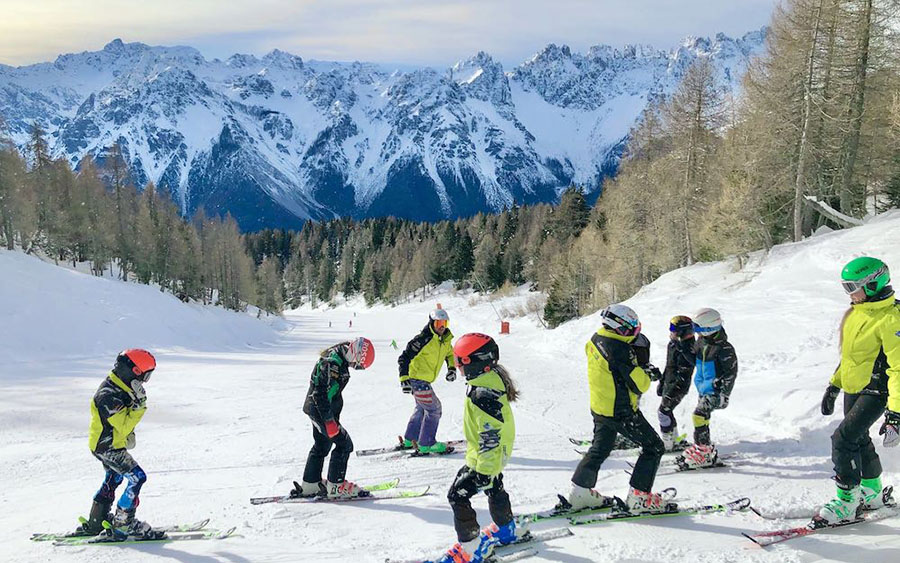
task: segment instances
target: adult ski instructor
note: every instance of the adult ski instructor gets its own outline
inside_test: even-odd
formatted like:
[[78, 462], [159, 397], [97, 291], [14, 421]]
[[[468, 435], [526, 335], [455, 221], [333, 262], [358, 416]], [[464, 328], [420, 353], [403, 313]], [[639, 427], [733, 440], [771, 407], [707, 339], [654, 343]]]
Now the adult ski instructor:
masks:
[[835, 472], [836, 496], [820, 509], [817, 519], [827, 526], [855, 520], [862, 510], [880, 508], [883, 502], [880, 460], [869, 434], [869, 428], [884, 414], [884, 420], [879, 431], [884, 437], [884, 446], [892, 447], [900, 443], [900, 301], [896, 301], [887, 265], [881, 260], [870, 257], [860, 257], [849, 262], [842, 271], [842, 284], [851, 301], [850, 309], [844, 314], [840, 331], [840, 346], [841, 360], [830, 381], [821, 404], [822, 415], [831, 415], [839, 392], [844, 391], [844, 418], [832, 436], [832, 457]]
[[415, 409], [409, 420], [403, 438], [405, 448], [417, 447], [421, 454], [442, 454], [452, 450], [446, 443], [436, 441], [436, 435], [442, 413], [441, 403], [434, 391], [432, 385], [440, 372], [442, 363], [447, 365], [446, 380], [451, 382], [456, 380], [456, 368], [454, 364], [452, 334], [449, 328], [449, 316], [445, 310], [439, 307], [430, 314], [428, 323], [417, 336], [412, 339], [398, 358], [400, 383], [402, 392], [413, 395], [415, 402]]

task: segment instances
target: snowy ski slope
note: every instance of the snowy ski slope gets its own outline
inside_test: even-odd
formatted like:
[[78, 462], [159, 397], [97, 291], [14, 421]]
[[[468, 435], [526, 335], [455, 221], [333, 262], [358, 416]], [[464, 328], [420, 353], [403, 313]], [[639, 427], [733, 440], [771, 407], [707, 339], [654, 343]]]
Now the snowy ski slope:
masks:
[[[299, 476], [311, 441], [310, 425], [299, 409], [318, 350], [350, 335], [367, 334], [378, 348], [371, 370], [355, 373], [345, 393], [344, 422], [358, 449], [388, 445], [404, 427], [412, 401], [399, 390], [393, 338], [401, 346], [420, 329], [437, 300], [449, 311], [454, 334], [480, 330], [498, 336], [499, 323], [489, 303], [469, 295], [447, 293], [393, 308], [347, 303], [335, 308], [288, 312], [286, 329], [277, 333], [243, 316], [182, 305], [153, 289], [89, 278], [23, 256], [0, 252], [0, 561], [126, 561], [230, 562], [379, 561], [429, 555], [455, 541], [445, 493], [463, 458], [392, 460], [351, 457], [348, 478], [363, 483], [400, 477], [403, 488], [431, 484], [435, 494], [417, 499], [335, 505], [249, 505], [250, 496], [284, 493]], [[677, 486], [686, 503], [750, 497], [757, 508], [774, 516], [802, 515], [831, 496], [830, 434], [840, 418], [819, 415], [819, 400], [837, 359], [837, 324], [848, 302], [837, 281], [842, 263], [865, 252], [882, 257], [900, 274], [900, 213], [894, 211], [857, 228], [754, 254], [741, 271], [733, 261], [697, 265], [666, 274], [631, 300], [653, 345], [653, 361], [662, 368], [669, 316], [707, 306], [719, 308], [740, 359], [740, 371], [729, 409], [714, 413], [711, 432], [721, 451], [740, 453], [733, 467], [708, 472], [659, 476], [657, 487]], [[212, 518], [211, 526], [238, 526], [239, 536], [228, 540], [159, 545], [67, 548], [29, 542], [30, 532], [67, 530], [86, 512], [103, 473], [87, 449], [88, 403], [119, 348], [131, 342], [154, 350], [160, 365], [148, 387], [150, 410], [139, 427], [135, 455], [149, 475], [138, 516], [158, 525]], [[578, 457], [566, 437], [590, 435], [590, 423], [583, 346], [599, 322], [595, 314], [546, 332], [534, 318], [512, 318], [512, 335], [499, 337], [502, 361], [521, 385], [522, 399], [514, 405], [518, 430], [515, 454], [504, 475], [516, 511], [528, 511], [552, 506], [556, 492], [565, 492]], [[808, 562], [822, 560], [867, 562], [900, 561], [900, 518], [796, 540], [763, 550], [740, 536], [740, 531], [774, 529], [785, 524], [749, 514], [695, 516], [574, 528], [575, 536], [542, 544], [538, 561]], [[445, 410], [439, 438], [460, 438], [463, 382], [435, 384]], [[626, 493], [629, 454], [615, 453], [601, 471], [597, 489], [619, 495]], [[887, 481], [900, 485], [900, 451], [885, 451], [878, 442]], [[693, 391], [676, 411], [682, 430], [688, 430], [697, 394]], [[654, 422], [658, 399], [652, 392], [642, 400], [642, 410]], [[493, 303], [507, 309], [528, 298], [524, 293]], [[489, 521], [483, 495], [474, 502], [484, 525]], [[118, 322], [132, 315], [146, 322]]]

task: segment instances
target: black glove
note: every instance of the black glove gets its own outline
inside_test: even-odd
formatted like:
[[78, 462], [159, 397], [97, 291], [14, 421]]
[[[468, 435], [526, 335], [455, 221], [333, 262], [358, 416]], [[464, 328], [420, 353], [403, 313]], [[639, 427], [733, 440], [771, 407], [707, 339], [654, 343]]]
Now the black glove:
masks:
[[885, 411], [885, 419], [879, 431], [879, 435], [884, 435], [883, 445], [886, 447], [894, 447], [900, 444], [900, 413], [899, 413], [888, 410]]
[[658, 381], [662, 379], [662, 374], [660, 370], [656, 367], [648, 364], [648, 365], [645, 371], [647, 372], [649, 376], [651, 381]]
[[841, 390], [839, 387], [829, 384], [822, 399], [821, 406], [821, 413], [826, 416], [829, 416], [833, 414], [836, 400]]
[[664, 380], [660, 379], [657, 384], [656, 392], [657, 396], [661, 397], [663, 396], [664, 384]]
[[455, 367], [449, 367], [446, 374], [446, 380], [449, 382], [454, 382], [457, 376]]
[[412, 389], [412, 385], [409, 380], [405, 380], [400, 382], [401, 389], [403, 393], [407, 394], [411, 394], [413, 390]]

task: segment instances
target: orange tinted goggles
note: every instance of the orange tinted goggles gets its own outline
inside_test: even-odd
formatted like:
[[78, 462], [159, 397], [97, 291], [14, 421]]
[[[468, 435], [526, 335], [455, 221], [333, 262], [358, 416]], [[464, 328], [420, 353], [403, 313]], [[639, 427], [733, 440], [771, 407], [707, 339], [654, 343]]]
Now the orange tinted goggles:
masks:
[[447, 320], [446, 320], [437, 319], [433, 320], [434, 327], [437, 329], [442, 328], [446, 328], [448, 324]]

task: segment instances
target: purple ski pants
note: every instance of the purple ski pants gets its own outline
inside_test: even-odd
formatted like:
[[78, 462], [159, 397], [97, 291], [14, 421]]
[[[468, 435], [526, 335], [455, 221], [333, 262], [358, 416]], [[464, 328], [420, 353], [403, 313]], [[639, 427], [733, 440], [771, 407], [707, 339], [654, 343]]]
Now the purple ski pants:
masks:
[[415, 409], [409, 420], [404, 438], [408, 440], [416, 441], [420, 446], [433, 446], [436, 440], [436, 435], [442, 412], [441, 402], [435, 394], [430, 384], [420, 380], [410, 379], [415, 401]]

